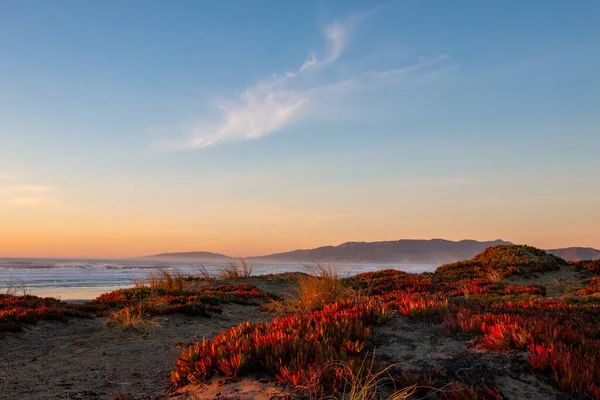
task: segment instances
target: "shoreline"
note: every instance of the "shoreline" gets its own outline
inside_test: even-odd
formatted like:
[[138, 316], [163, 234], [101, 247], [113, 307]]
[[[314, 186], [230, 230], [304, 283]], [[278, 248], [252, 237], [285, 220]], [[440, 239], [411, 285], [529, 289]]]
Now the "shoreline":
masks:
[[[8, 286], [14, 285], [19, 293], [24, 289], [29, 293], [43, 297], [52, 297], [67, 300], [91, 300], [105, 293], [124, 288], [132, 287], [135, 281], [143, 280], [151, 273], [155, 273], [163, 270], [184, 275], [198, 275], [198, 265], [189, 263], [184, 265], [180, 264], [163, 266], [129, 266], [125, 268], [107, 269], [103, 267], [67, 267], [38, 269], [34, 268], [20, 267], [4, 271], [0, 268], [0, 294]], [[363, 264], [359, 265], [338, 265], [342, 276], [351, 276], [366, 272], [384, 269], [394, 269], [410, 273], [418, 273], [435, 270], [436, 266], [427, 264], [397, 264], [393, 265], [383, 264]], [[267, 265], [263, 264], [252, 265], [254, 276], [294, 272], [311, 272], [306, 264], [282, 264], [275, 263]], [[206, 269], [211, 277], [217, 277], [226, 265], [208, 265]]]

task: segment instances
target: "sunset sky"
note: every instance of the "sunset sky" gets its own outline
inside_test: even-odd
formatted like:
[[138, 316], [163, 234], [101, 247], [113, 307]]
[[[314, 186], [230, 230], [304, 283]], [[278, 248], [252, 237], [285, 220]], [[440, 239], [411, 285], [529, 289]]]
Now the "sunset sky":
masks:
[[502, 239], [543, 248], [600, 245], [600, 1], [531, 1], [334, 1], [25, 1], [0, 1], [0, 257], [130, 257], [162, 252], [202, 250], [247, 256], [354, 241], [396, 240], [401, 238]]

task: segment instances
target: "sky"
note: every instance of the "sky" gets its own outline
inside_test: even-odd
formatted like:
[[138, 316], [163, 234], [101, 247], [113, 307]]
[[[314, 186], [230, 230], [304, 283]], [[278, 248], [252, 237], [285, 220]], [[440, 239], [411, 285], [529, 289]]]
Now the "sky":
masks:
[[308, 1], [97, 1], [0, 1], [0, 257], [133, 257], [162, 252], [204, 250], [236, 256], [248, 256], [357, 241], [397, 240], [402, 238], [501, 239], [547, 248], [600, 245], [600, 3], [596, 1]]

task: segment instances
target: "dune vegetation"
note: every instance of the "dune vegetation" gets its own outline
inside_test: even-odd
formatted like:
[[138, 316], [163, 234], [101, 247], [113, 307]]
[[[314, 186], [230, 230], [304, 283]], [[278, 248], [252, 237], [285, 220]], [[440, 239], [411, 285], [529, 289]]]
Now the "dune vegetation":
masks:
[[[559, 298], [546, 298], [546, 288], [541, 285], [514, 285], [490, 275], [494, 271], [501, 271], [503, 278], [515, 275], [529, 277], [570, 267], [565, 261], [529, 246], [500, 246], [486, 250], [471, 260], [442, 266], [433, 274], [409, 274], [394, 270], [386, 270], [363, 274], [344, 279], [327, 273], [310, 277], [299, 291], [296, 299], [286, 302], [311, 305], [283, 308], [288, 313], [265, 324], [245, 323], [187, 348], [182, 353], [171, 376], [171, 390], [176, 390], [186, 385], [207, 382], [215, 377], [235, 378], [248, 375], [266, 374], [283, 384], [307, 395], [336, 396], [338, 388], [344, 388], [348, 371], [354, 376], [360, 375], [365, 358], [377, 351], [373, 342], [372, 330], [392, 318], [424, 319], [437, 324], [446, 335], [467, 335], [472, 338], [472, 345], [490, 352], [524, 352], [527, 366], [543, 374], [560, 390], [600, 400], [600, 368], [600, 304], [592, 294], [598, 292], [599, 278], [592, 278], [579, 290]], [[404, 371], [393, 374], [396, 369], [379, 360], [376, 367], [370, 369], [369, 375], [385, 375], [385, 384], [380, 385], [378, 396], [391, 396], [400, 389], [405, 395], [436, 396], [448, 399], [499, 399], [504, 397], [497, 389], [486, 385], [476, 386], [455, 379], [452, 373], [434, 375], [417, 371]], [[325, 290], [321, 288], [332, 287], [331, 279], [344, 285], [346, 290]], [[318, 293], [322, 293], [322, 302], [317, 301]]]
[[[198, 318], [220, 313], [227, 304], [258, 304], [273, 316], [266, 322], [244, 322], [200, 341], [184, 343], [165, 388], [168, 396], [176, 396], [212, 382], [229, 382], [241, 379], [264, 379], [301, 398], [344, 399], [491, 399], [514, 398], [496, 383], [494, 374], [483, 377], [474, 373], [467, 376], [460, 372], [473, 367], [456, 368], [452, 356], [436, 364], [421, 363], [419, 368], [408, 368], [379, 354], [380, 330], [403, 318], [418, 332], [421, 328], [461, 343], [468, 353], [512, 358], [511, 368], [530, 374], [560, 393], [578, 398], [600, 399], [600, 272], [597, 261], [570, 263], [530, 246], [504, 245], [490, 248], [470, 260], [441, 266], [433, 273], [410, 274], [396, 270], [381, 270], [348, 277], [330, 266], [319, 266], [310, 273], [281, 278], [293, 283], [296, 288], [285, 296], [276, 295], [250, 284], [271, 281], [275, 276], [249, 278], [251, 267], [243, 264], [224, 270], [221, 279], [201, 275], [188, 277], [161, 272], [134, 287], [105, 294], [90, 302], [78, 305], [32, 296], [0, 295], [0, 330], [18, 331], [23, 325], [43, 319], [65, 321], [70, 317], [106, 316], [108, 326], [145, 332], [159, 326], [153, 317], [178, 313]], [[561, 292], [550, 295], [541, 277], [562, 272], [577, 273], [579, 278]]]
[[89, 318], [93, 316], [86, 309], [76, 305], [68, 304], [52, 298], [42, 298], [30, 295], [26, 295], [0, 294], [0, 331], [7, 331], [16, 332], [21, 330], [25, 324], [31, 324], [41, 320], [52, 320], [66, 322], [69, 317], [74, 317]]

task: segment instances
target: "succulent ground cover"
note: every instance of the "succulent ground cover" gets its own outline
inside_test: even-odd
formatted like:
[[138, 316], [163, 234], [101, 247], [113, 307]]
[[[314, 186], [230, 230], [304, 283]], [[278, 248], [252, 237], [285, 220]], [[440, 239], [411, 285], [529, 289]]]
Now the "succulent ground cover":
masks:
[[483, 278], [488, 277], [493, 274], [499, 274], [500, 277], [507, 277], [513, 275], [530, 276], [536, 273], [540, 273], [558, 270], [563, 266], [567, 265], [567, 262], [558, 257], [554, 256], [534, 247], [522, 245], [501, 245], [487, 249], [470, 260], [440, 266], [435, 272], [436, 275], [449, 279], [462, 279]]
[[26, 295], [21, 296], [4, 294], [0, 294], [0, 331], [20, 331], [25, 324], [32, 324], [40, 320], [53, 320], [67, 322], [69, 317], [91, 318], [95, 315], [102, 316], [127, 308], [136, 308], [141, 313], [152, 316], [179, 313], [188, 315], [209, 317], [213, 313], [222, 313], [219, 305], [228, 303], [247, 304], [276, 299], [275, 295], [259, 290], [250, 284], [236, 284], [232, 285], [218, 285], [192, 291], [188, 290], [165, 289], [146, 286], [141, 286], [113, 291], [102, 295], [93, 301], [81, 304], [71, 304], [52, 298], [41, 298], [36, 296]]
[[259, 290], [250, 284], [236, 284], [234, 285], [221, 285], [194, 290], [178, 290], [148, 287], [144, 286], [122, 289], [101, 295], [90, 303], [101, 313], [112, 309], [120, 309], [128, 307], [141, 307], [148, 315], [164, 315], [178, 313], [200, 316], [208, 316], [212, 313], [221, 313], [220, 304], [230, 303], [245, 304], [252, 304], [258, 301], [271, 300], [277, 298], [272, 294]]
[[69, 317], [91, 317], [92, 315], [83, 308], [75, 305], [65, 303], [53, 298], [41, 298], [36, 296], [26, 295], [20, 296], [4, 294], [0, 294], [0, 331], [8, 331], [15, 332], [20, 331], [25, 324], [30, 324], [40, 320], [46, 320], [67, 321]]
[[600, 275], [600, 259], [598, 260], [586, 260], [574, 262], [569, 262], [569, 264], [574, 266], [579, 270], [589, 272], [593, 274]]
[[[426, 319], [448, 335], [463, 335], [471, 338], [470, 347], [489, 352], [525, 355], [524, 367], [536, 371], [558, 389], [577, 397], [600, 400], [600, 304], [592, 295], [600, 286], [599, 278], [593, 278], [578, 292], [562, 298], [545, 298], [546, 287], [538, 285], [514, 285], [497, 278], [493, 273], [499, 269], [504, 277], [512, 274], [531, 275], [557, 270], [568, 265], [562, 260], [530, 246], [500, 246], [487, 250], [472, 260], [441, 267], [433, 274], [412, 274], [391, 270], [367, 273], [343, 280], [354, 293], [348, 299], [332, 302], [309, 312], [292, 312], [263, 324], [244, 323], [211, 338], [184, 348], [171, 375], [170, 390], [174, 392], [190, 383], [202, 384], [215, 377], [234, 378], [251, 375], [265, 375], [303, 393], [337, 395], [336, 390], [347, 386], [349, 376], [356, 377], [363, 372], [364, 360], [374, 353], [372, 330], [392, 318]], [[502, 399], [502, 393], [490, 385], [473, 386], [452, 378], [440, 368], [432, 372], [402, 370], [401, 366], [390, 366], [380, 359], [371, 376], [386, 371], [386, 384], [390, 392], [404, 387], [404, 399], [408, 396], [453, 399]]]
[[600, 296], [600, 277], [595, 277], [588, 280], [583, 288], [576, 293], [580, 296], [593, 295]]

